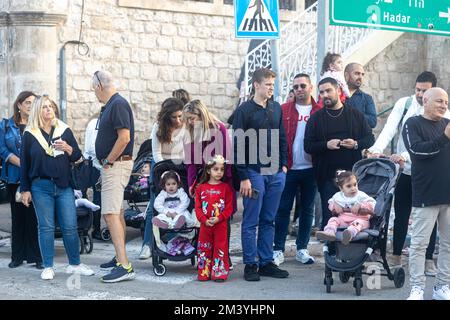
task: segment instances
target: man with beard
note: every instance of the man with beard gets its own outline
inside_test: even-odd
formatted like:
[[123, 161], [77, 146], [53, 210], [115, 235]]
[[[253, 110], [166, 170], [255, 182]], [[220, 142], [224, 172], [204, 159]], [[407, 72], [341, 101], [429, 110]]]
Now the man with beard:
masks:
[[[395, 214], [393, 238], [393, 255], [391, 261], [392, 266], [402, 266], [402, 261], [401, 257], [407, 233], [409, 220], [412, 208], [411, 164], [410, 156], [405, 146], [403, 139], [398, 139], [397, 144], [396, 153], [390, 156], [390, 159], [404, 168], [400, 176], [395, 189], [394, 204]], [[397, 101], [386, 122], [385, 126], [372, 147], [368, 149], [368, 157], [379, 157], [394, 137], [403, 127], [406, 121], [411, 117], [422, 115], [424, 113], [423, 100], [424, 93], [429, 89], [437, 86], [437, 78], [432, 72], [424, 71], [417, 77], [415, 85], [415, 94], [411, 96], [402, 98]], [[429, 276], [435, 276], [437, 272], [433, 259], [436, 237], [436, 228], [434, 228], [426, 254], [425, 270], [425, 274]], [[447, 110], [445, 117], [449, 118], [450, 114]]]
[[323, 230], [332, 214], [328, 208], [328, 200], [339, 190], [334, 181], [336, 170], [352, 170], [353, 165], [362, 158], [361, 151], [374, 143], [374, 137], [371, 129], [364, 116], [361, 112], [342, 103], [339, 98], [340, 92], [339, 85], [335, 79], [331, 78], [325, 78], [320, 81], [318, 86], [320, 96], [324, 104], [324, 108], [313, 114], [306, 125], [304, 144], [304, 150], [312, 156], [315, 176], [321, 198], [322, 208], [322, 218], [321, 229]]
[[346, 104], [362, 112], [367, 120], [370, 127], [375, 128], [377, 124], [377, 118], [375, 104], [373, 100], [372, 96], [362, 91], [360, 88], [362, 84], [365, 73], [362, 65], [358, 63], [351, 63], [346, 66], [344, 73], [344, 76], [348, 86], [350, 93], [350, 97], [346, 99]]

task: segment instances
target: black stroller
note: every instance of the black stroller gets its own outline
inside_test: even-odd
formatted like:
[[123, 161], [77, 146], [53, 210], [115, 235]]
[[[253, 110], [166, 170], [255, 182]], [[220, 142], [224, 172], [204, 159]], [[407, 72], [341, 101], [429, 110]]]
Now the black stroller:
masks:
[[[186, 225], [179, 229], [161, 229], [154, 226], [153, 229], [152, 246], [151, 244], [153, 271], [156, 276], [164, 276], [166, 272], [166, 267], [163, 262], [164, 260], [175, 261], [184, 261], [190, 259], [192, 266], [195, 266], [195, 260], [197, 251], [198, 229], [196, 226], [188, 227]], [[162, 173], [169, 170], [174, 170], [180, 175], [184, 190], [188, 193], [187, 178], [186, 168], [184, 164], [176, 164], [170, 160], [165, 160], [155, 164], [153, 175], [152, 192], [155, 192], [155, 198], [160, 191], [160, 186], [159, 186]], [[190, 243], [195, 250], [188, 254], [178, 253], [175, 255], [170, 255], [161, 248], [161, 244], [166, 245], [169, 240], [174, 238], [177, 234], [188, 238]], [[188, 209], [191, 213], [194, 206], [194, 202], [191, 198], [191, 203]], [[158, 213], [153, 207], [153, 216], [156, 216]]]
[[[141, 230], [141, 235], [143, 236], [145, 225], [145, 209], [150, 199], [150, 184], [149, 177], [142, 177], [141, 170], [145, 164], [150, 164], [152, 159], [151, 140], [149, 139], [142, 144], [139, 150], [133, 166], [132, 172], [128, 183], [124, 191], [124, 200], [127, 200], [128, 207], [124, 212], [124, 217], [126, 225]], [[101, 230], [101, 236], [103, 240], [107, 241], [111, 239], [109, 231], [106, 227]]]
[[[88, 254], [93, 251], [93, 240], [90, 231], [92, 229], [93, 219], [93, 214], [92, 210], [86, 207], [77, 207], [76, 210], [77, 220], [77, 224], [80, 243], [80, 254], [86, 253]], [[55, 238], [62, 238], [62, 233], [58, 222], [56, 218], [55, 225]]]
[[[325, 260], [325, 274], [324, 283], [326, 287], [326, 292], [330, 294], [333, 283], [332, 271], [339, 272], [339, 278], [342, 283], [346, 283], [354, 276], [353, 286], [358, 296], [361, 294], [361, 288], [363, 287], [362, 274], [372, 275], [375, 274], [375, 270], [370, 273], [363, 272], [364, 264], [375, 250], [379, 250], [381, 260], [371, 261], [381, 263], [386, 273], [381, 272], [381, 276], [387, 276], [389, 280], [393, 281], [396, 288], [401, 288], [405, 280], [405, 271], [401, 267], [391, 270], [386, 259], [386, 251], [389, 221], [394, 189], [398, 180], [399, 174], [399, 166], [388, 159], [384, 158], [361, 159], [354, 165], [353, 169], [358, 181], [359, 189], [377, 200], [374, 215], [370, 221], [370, 228], [361, 232], [346, 246], [341, 243], [344, 228], [338, 228], [336, 235], [336, 241], [331, 242], [327, 240], [323, 248]], [[335, 255], [330, 254], [329, 249], [334, 249]]]

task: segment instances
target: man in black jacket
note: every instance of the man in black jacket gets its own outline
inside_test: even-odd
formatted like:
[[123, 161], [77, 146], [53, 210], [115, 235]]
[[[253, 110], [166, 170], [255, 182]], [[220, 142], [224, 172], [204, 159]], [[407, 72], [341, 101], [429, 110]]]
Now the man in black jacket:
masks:
[[305, 133], [304, 150], [313, 156], [313, 164], [316, 180], [321, 198], [322, 208], [322, 221], [321, 226], [322, 230], [331, 217], [331, 213], [328, 207], [328, 200], [339, 190], [335, 183], [335, 178], [336, 170], [352, 170], [353, 165], [362, 158], [361, 150], [370, 147], [374, 142], [374, 137], [372, 131], [363, 114], [359, 111], [349, 106], [344, 105], [339, 99], [340, 91], [339, 85], [335, 79], [331, 78], [325, 78], [320, 81], [318, 86], [320, 96], [324, 104], [324, 108], [312, 115], [307, 124]]
[[450, 300], [450, 168], [450, 122], [448, 118], [448, 95], [442, 88], [431, 88], [426, 91], [423, 97], [424, 105], [424, 115], [409, 118], [406, 122], [402, 133], [405, 145], [410, 155], [412, 163], [411, 171], [413, 208], [412, 213], [412, 231], [409, 261], [411, 293], [407, 300], [422, 300], [426, 281], [424, 270], [426, 248], [435, 223], [438, 222], [438, 232], [440, 236], [440, 250], [437, 265], [438, 271], [435, 282], [432, 299], [437, 300]]
[[279, 103], [270, 100], [273, 94], [275, 75], [273, 71], [263, 68], [255, 71], [253, 75], [254, 97], [237, 108], [233, 120], [234, 140], [234, 162], [241, 182], [240, 191], [243, 197], [244, 213], [243, 211], [242, 233], [243, 261], [245, 265], [244, 278], [248, 281], [260, 281], [260, 275], [281, 278], [288, 277], [288, 272], [277, 267], [273, 262], [274, 221], [285, 182], [287, 169], [287, 155], [286, 138], [283, 126], [281, 108]]

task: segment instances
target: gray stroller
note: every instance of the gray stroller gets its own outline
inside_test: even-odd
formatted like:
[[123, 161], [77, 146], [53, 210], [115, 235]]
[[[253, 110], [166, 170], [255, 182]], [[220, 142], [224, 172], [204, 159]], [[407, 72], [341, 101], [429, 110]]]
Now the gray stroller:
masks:
[[381, 276], [387, 276], [389, 280], [393, 281], [396, 288], [401, 288], [405, 280], [405, 273], [402, 267], [391, 270], [386, 259], [386, 251], [389, 221], [394, 189], [398, 180], [400, 170], [398, 165], [386, 158], [374, 158], [360, 160], [354, 165], [353, 169], [358, 181], [359, 189], [376, 199], [376, 205], [374, 214], [370, 221], [370, 228], [361, 232], [347, 245], [341, 244], [344, 228], [338, 228], [336, 235], [336, 241], [326, 241], [323, 248], [325, 260], [325, 274], [324, 283], [326, 287], [326, 292], [330, 294], [333, 283], [332, 272], [339, 272], [339, 278], [342, 283], [346, 283], [353, 277], [353, 286], [358, 296], [361, 294], [361, 288], [363, 287], [362, 274], [374, 275], [375, 270], [370, 273], [363, 272], [364, 268], [364, 263], [374, 256], [372, 251], [379, 250], [381, 262], [378, 258], [372, 262], [381, 263], [385, 272], [381, 272]]

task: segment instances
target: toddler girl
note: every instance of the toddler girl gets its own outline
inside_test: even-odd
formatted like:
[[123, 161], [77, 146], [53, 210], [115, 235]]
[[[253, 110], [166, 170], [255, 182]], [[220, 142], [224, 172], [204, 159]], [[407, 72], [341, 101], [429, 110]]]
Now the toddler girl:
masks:
[[343, 103], [347, 97], [351, 97], [350, 92], [346, 82], [343, 72], [343, 62], [342, 58], [340, 54], [332, 53], [328, 52], [324, 59], [321, 72], [321, 80], [328, 77], [334, 78], [338, 82], [342, 92], [340, 99]]
[[340, 190], [329, 201], [329, 210], [338, 216], [332, 217], [328, 222], [323, 231], [316, 232], [317, 238], [323, 240], [336, 241], [336, 232], [338, 227], [348, 227], [343, 233], [342, 243], [346, 245], [360, 232], [370, 227], [369, 221], [374, 212], [376, 201], [365, 193], [358, 190], [357, 180], [355, 175], [350, 171], [338, 170], [336, 174], [336, 182]]
[[223, 178], [225, 170], [225, 159], [220, 155], [216, 155], [213, 159], [207, 162], [198, 186], [195, 192], [195, 210], [198, 221], [201, 223], [197, 249], [198, 259], [198, 279], [201, 281], [206, 281], [211, 279], [217, 282], [222, 282], [227, 279], [229, 270], [228, 247], [227, 222], [233, 211], [233, 192], [232, 188], [221, 180]]
[[156, 198], [154, 202], [154, 208], [159, 214], [152, 219], [152, 223], [156, 226], [163, 229], [177, 229], [182, 227], [186, 222], [189, 225], [194, 223], [187, 209], [190, 203], [190, 199], [182, 187], [180, 176], [174, 170], [163, 172], [160, 183], [161, 191]]

